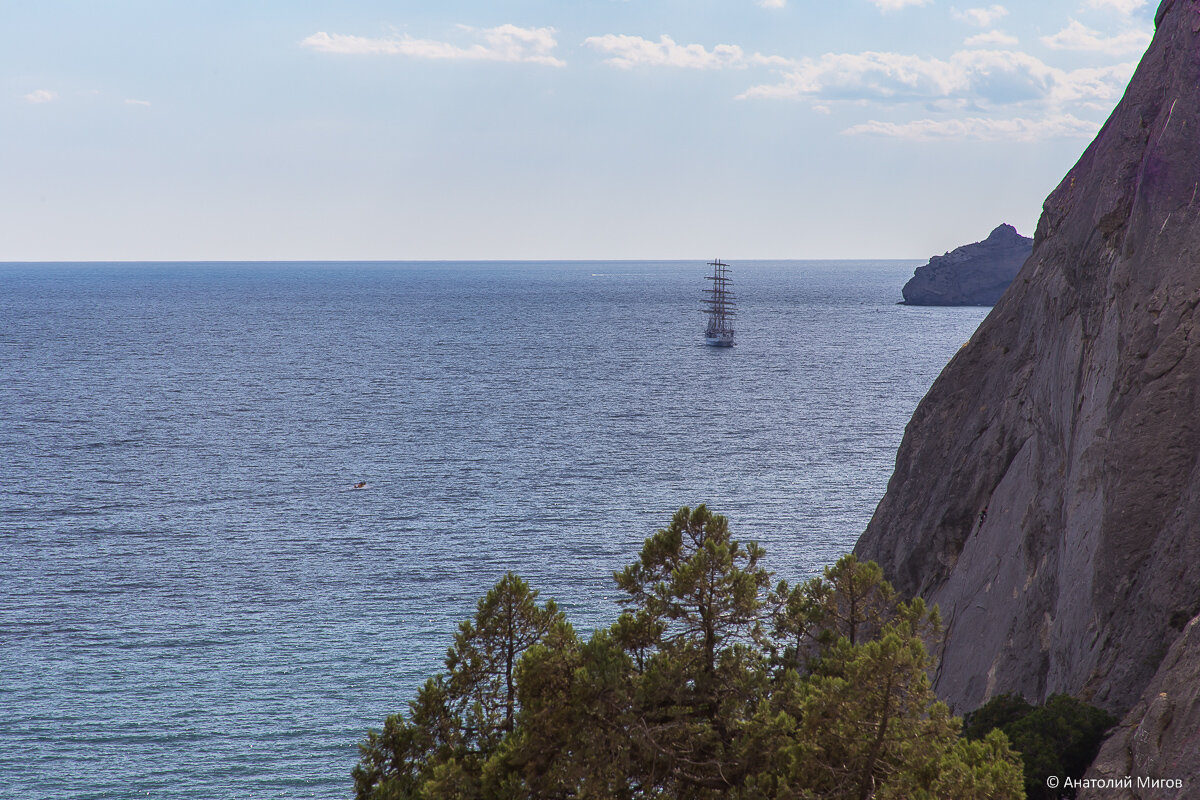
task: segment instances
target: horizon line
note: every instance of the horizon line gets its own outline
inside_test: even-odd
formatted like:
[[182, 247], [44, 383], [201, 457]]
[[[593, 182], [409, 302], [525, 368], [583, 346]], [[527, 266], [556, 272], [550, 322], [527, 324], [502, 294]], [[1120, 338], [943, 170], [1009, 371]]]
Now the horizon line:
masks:
[[[696, 261], [710, 261], [711, 257], [679, 258], [537, 258], [533, 259], [515, 258], [476, 259], [469, 258], [391, 259], [150, 259], [70, 259], [0, 260], [0, 265], [117, 264], [419, 264], [443, 264], [466, 263], [495, 264], [606, 263], [624, 262], [639, 263], [686, 263]], [[817, 262], [840, 261], [852, 262], [865, 261], [927, 261], [929, 257], [844, 257], [828, 258], [800, 257], [756, 258], [730, 258], [722, 255], [722, 259], [744, 263], [751, 262]]]

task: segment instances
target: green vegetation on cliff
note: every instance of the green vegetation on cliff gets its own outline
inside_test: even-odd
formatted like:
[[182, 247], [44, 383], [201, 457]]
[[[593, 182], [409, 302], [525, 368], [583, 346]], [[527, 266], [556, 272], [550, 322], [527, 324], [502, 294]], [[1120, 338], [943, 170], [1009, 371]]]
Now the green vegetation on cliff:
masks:
[[819, 577], [798, 586], [772, 585], [760, 547], [730, 538], [727, 520], [702, 506], [677, 512], [669, 524], [646, 541], [639, 560], [614, 576], [626, 599], [614, 625], [582, 640], [551, 601], [539, 606], [536, 591], [509, 573], [480, 601], [474, 619], [463, 623], [446, 658], [446, 672], [426, 682], [404, 714], [390, 716], [381, 731], [370, 733], [353, 774], [358, 800], [399, 800], [403, 798], [770, 798], [1014, 800], [1022, 796], [1020, 763], [999, 731], [977, 741], [960, 737], [961, 724], [931, 692], [928, 675], [934, 664], [927, 647], [939, 634], [939, 617], [920, 600], [900, 601], [877, 565], [846, 556]]
[[1046, 786], [1046, 777], [1081, 779], [1094, 759], [1108, 730], [1117, 722], [1116, 718], [1104, 711], [1067, 695], [1060, 694], [1052, 695], [1043, 706], [1034, 706], [1018, 695], [1006, 694], [996, 697], [965, 717], [964, 734], [968, 739], [980, 740], [997, 730], [1003, 732], [1021, 756], [1024, 764], [1026, 796], [1031, 800], [1053, 800], [1065, 796], [1074, 796], [1074, 792]]

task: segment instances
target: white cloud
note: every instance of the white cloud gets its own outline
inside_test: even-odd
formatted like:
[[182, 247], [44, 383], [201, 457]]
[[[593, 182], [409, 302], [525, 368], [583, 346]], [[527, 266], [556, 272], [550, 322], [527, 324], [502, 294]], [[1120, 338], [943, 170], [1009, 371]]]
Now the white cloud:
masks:
[[564, 66], [565, 62], [553, 56], [552, 52], [557, 45], [554, 28], [522, 28], [509, 24], [480, 31], [462, 25], [465, 31], [478, 34], [483, 42], [465, 46], [444, 42], [406, 37], [383, 39], [319, 32], [303, 40], [301, 44], [319, 52], [358, 55], [399, 55], [423, 59], [478, 60], [536, 63], [553, 66]]
[[22, 96], [26, 102], [33, 104], [43, 104], [52, 102], [58, 98], [57, 92], [43, 89], [38, 89]]
[[797, 64], [797, 68], [784, 74], [782, 83], [750, 87], [742, 97], [808, 97], [838, 100], [885, 99], [947, 96], [956, 90], [956, 84], [961, 82], [949, 62], [891, 53], [866, 52], [859, 54], [825, 54], [818, 59], [806, 58]]
[[1063, 73], [1063, 79], [1058, 81], [1047, 99], [1051, 104], [1060, 106], [1072, 103], [1078, 103], [1095, 110], [1110, 110], [1113, 105], [1123, 92], [1137, 65], [1135, 61], [1105, 67], [1083, 68]]
[[924, 119], [906, 123], [872, 121], [847, 128], [843, 133], [851, 135], [874, 135], [918, 141], [953, 139], [970, 139], [990, 141], [1037, 141], [1052, 138], [1091, 138], [1100, 129], [1100, 123], [1081, 120], [1068, 113], [1039, 119], [1016, 118], [1008, 119], [966, 118], [943, 120]]
[[1041, 37], [1041, 41], [1050, 48], [1057, 49], [1099, 52], [1111, 55], [1137, 53], [1145, 50], [1151, 39], [1151, 32], [1144, 30], [1129, 30], [1115, 36], [1105, 37], [1097, 31], [1090, 29], [1072, 18], [1066, 28], [1051, 36]]
[[786, 5], [786, 0], [755, 0], [760, 7], [771, 9], [775, 9], [784, 8]]
[[929, 4], [933, 0], [869, 0], [873, 3], [882, 11], [886, 12], [900, 10], [909, 6], [924, 6]]
[[136, 99], [127, 99], [123, 102], [128, 105], [133, 105], [149, 107], [153, 104], [149, 101]]
[[1095, 9], [1111, 9], [1125, 15], [1130, 15], [1135, 11], [1146, 5], [1146, 0], [1088, 0], [1085, 6]]
[[992, 5], [985, 8], [972, 8], [965, 11], [952, 10], [952, 16], [957, 20], [980, 27], [989, 27], [1009, 13], [1006, 7], [999, 5]]
[[999, 30], [995, 30], [975, 35], [968, 38], [964, 41], [964, 45], [968, 47], [1006, 47], [1018, 44], [1018, 39]]
[[663, 66], [698, 69], [716, 69], [746, 66], [750, 63], [784, 65], [792, 63], [786, 59], [756, 55], [747, 57], [738, 45], [718, 44], [710, 50], [699, 44], [681, 45], [665, 34], [656, 42], [638, 36], [609, 34], [585, 38], [584, 44], [608, 55], [606, 63], [625, 69], [641, 66]]
[[962, 50], [945, 60], [892, 53], [827, 54], [817, 59], [803, 59], [792, 69], [783, 73], [780, 83], [754, 86], [742, 94], [741, 98], [804, 98], [819, 102], [837, 101], [926, 102], [947, 99], [962, 99], [991, 106], [1032, 102], [1056, 106], [1068, 103], [1081, 103], [1090, 107], [1103, 107], [1118, 98], [1134, 68], [1133, 63], [1068, 71], [1049, 66], [1030, 54], [1003, 50]]

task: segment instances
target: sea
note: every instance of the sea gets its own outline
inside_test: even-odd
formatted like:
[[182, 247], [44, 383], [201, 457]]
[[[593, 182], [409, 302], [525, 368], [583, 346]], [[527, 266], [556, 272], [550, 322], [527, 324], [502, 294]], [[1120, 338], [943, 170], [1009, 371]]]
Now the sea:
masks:
[[907, 420], [941, 369], [975, 331], [988, 309], [897, 306], [914, 261], [731, 261], [738, 311], [735, 348], [703, 345], [702, 261], [260, 263], [0, 263], [0, 796], [9, 800], [349, 798], [358, 744], [440, 667], [457, 625], [506, 571], [517, 571], [585, 633], [613, 622], [619, 599], [611, 574], [636, 559], [642, 542], [683, 506], [703, 503], [728, 517], [735, 537], [760, 543], [777, 578], [807, 579], [851, 549], [884, 492]]

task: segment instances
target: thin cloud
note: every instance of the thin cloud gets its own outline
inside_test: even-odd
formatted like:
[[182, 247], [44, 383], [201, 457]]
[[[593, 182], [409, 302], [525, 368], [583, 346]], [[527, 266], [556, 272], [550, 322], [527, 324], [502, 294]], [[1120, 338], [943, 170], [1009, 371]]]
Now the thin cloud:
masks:
[[1118, 98], [1134, 67], [1133, 63], [1068, 71], [1049, 66], [1032, 55], [1012, 50], [961, 50], [946, 60], [883, 52], [867, 52], [855, 54], [827, 54], [817, 59], [805, 59], [783, 74], [779, 83], [754, 86], [739, 96], [745, 98], [809, 99], [815, 102], [846, 101], [869, 101], [896, 103], [961, 99], [990, 106], [1034, 102], [1055, 106], [1078, 102], [1091, 107], [1103, 107]]
[[1127, 16], [1132, 14], [1146, 5], [1146, 0], [1088, 0], [1085, 7], [1096, 9], [1111, 9]]
[[1047, 99], [1053, 104], [1061, 106], [1072, 103], [1079, 103], [1088, 108], [1109, 111], [1115, 102], [1120, 97], [1134, 72], [1138, 62], [1132, 61], [1104, 67], [1083, 68], [1063, 73], [1064, 78], [1056, 85], [1055, 89]]
[[757, 5], [764, 8], [773, 9], [778, 9], [786, 7], [786, 0], [757, 0]]
[[128, 105], [132, 105], [148, 107], [152, 105], [151, 101], [135, 99], [125, 99], [124, 103]]
[[301, 45], [322, 53], [357, 55], [397, 55], [420, 59], [443, 60], [469, 60], [534, 63], [559, 67], [567, 63], [551, 54], [557, 45], [554, 28], [522, 28], [509, 24], [494, 28], [479, 30], [463, 26], [463, 30], [476, 34], [483, 41], [466, 46], [445, 42], [406, 37], [385, 39], [319, 32], [304, 39]]
[[709, 69], [744, 68], [750, 65], [761, 65], [785, 67], [795, 63], [788, 59], [758, 54], [746, 55], [740, 46], [728, 44], [717, 44], [710, 50], [699, 44], [678, 44], [670, 36], [662, 35], [657, 42], [639, 36], [608, 34], [601, 36], [588, 37], [583, 44], [607, 55], [605, 62], [618, 68], [629, 69], [636, 67], [670, 67], [690, 69]]
[[917, 141], [956, 139], [969, 139], [987, 141], [1014, 141], [1031, 142], [1054, 138], [1091, 138], [1101, 128], [1099, 123], [1079, 119], [1067, 113], [1039, 119], [1018, 118], [1006, 119], [969, 118], [942, 120], [924, 119], [906, 123], [872, 121], [853, 126], [842, 132], [848, 135], [869, 135]]
[[883, 12], [902, 10], [907, 7], [916, 7], [928, 5], [933, 0], [869, 0]]
[[38, 89], [22, 96], [27, 103], [34, 104], [43, 104], [53, 102], [58, 98], [58, 94], [54, 91], [42, 89]]
[[964, 41], [964, 45], [968, 47], [1008, 47], [1018, 45], [1018, 39], [999, 30], [994, 30], [988, 32], [979, 34], [969, 37]]
[[962, 11], [955, 9], [951, 12], [954, 19], [979, 27], [989, 27], [1009, 13], [1006, 7], [999, 5], [993, 5], [985, 8], [973, 8]]
[[1073, 19], [1066, 28], [1051, 36], [1040, 37], [1043, 44], [1053, 49], [1096, 52], [1112, 55], [1120, 55], [1141, 52], [1147, 47], [1151, 39], [1151, 32], [1143, 30], [1130, 30], [1115, 36], [1107, 37]]

